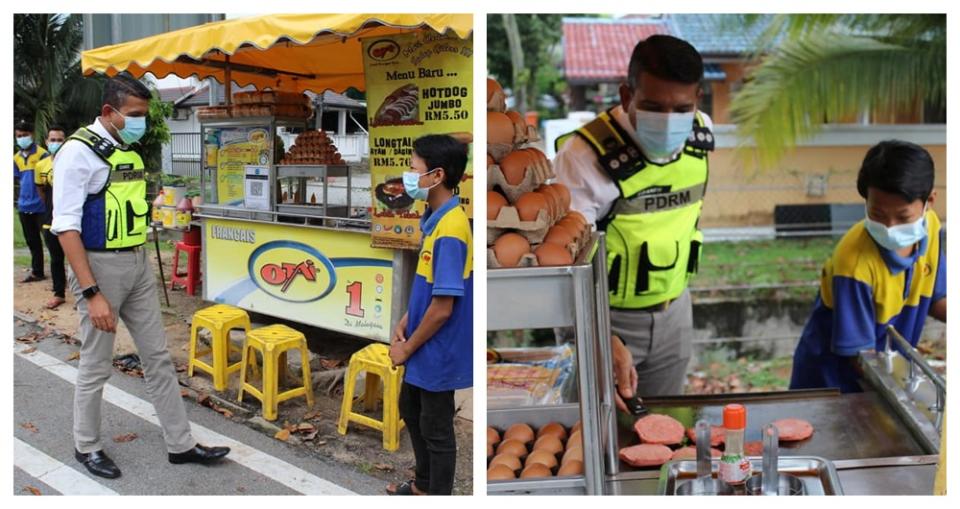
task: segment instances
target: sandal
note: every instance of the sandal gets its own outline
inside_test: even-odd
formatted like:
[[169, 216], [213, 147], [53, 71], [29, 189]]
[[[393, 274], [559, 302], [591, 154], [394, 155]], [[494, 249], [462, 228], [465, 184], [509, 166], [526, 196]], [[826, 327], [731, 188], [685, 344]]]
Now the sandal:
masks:
[[55, 309], [66, 302], [64, 298], [59, 296], [55, 296], [48, 300], [45, 306], [46, 308], [51, 310]]
[[42, 281], [46, 278], [42, 276], [38, 276], [32, 273], [31, 272], [28, 276], [21, 280], [21, 283], [29, 283], [33, 282]]
[[415, 493], [414, 488], [415, 480], [411, 480], [398, 484], [391, 483], [387, 485], [386, 491], [388, 495], [420, 495], [423, 493]]

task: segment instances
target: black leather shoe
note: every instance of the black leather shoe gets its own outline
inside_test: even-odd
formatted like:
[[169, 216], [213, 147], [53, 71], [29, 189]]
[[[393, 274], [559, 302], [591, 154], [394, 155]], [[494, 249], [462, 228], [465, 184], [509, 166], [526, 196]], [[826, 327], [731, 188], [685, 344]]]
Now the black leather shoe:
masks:
[[121, 476], [121, 471], [116, 465], [102, 450], [89, 453], [81, 453], [75, 449], [75, 458], [86, 467], [89, 472], [96, 476], [113, 479]]
[[195, 463], [211, 463], [224, 457], [230, 452], [230, 448], [226, 447], [208, 447], [198, 444], [194, 448], [182, 453], [168, 453], [169, 462], [174, 464]]

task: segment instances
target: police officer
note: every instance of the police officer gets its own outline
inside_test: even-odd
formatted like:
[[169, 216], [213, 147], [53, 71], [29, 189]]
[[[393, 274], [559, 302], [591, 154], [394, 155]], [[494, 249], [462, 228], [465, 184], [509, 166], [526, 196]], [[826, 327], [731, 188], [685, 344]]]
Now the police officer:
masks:
[[697, 109], [703, 72], [702, 56], [688, 42], [666, 35], [654, 35], [638, 43], [631, 54], [626, 82], [619, 86], [621, 104], [600, 114], [596, 119], [557, 140], [558, 154], [554, 163], [558, 180], [570, 188], [572, 208], [581, 212], [599, 230], [606, 231], [608, 276], [615, 373], [620, 398], [630, 398], [636, 392], [644, 396], [682, 393], [686, 367], [692, 352], [692, 307], [687, 284], [690, 276], [696, 272], [703, 238], [698, 225], [708, 175], [707, 153], [714, 148], [711, 119]]
[[167, 346], [153, 271], [142, 246], [146, 239], [149, 209], [143, 163], [139, 155], [128, 146], [143, 137], [151, 92], [143, 84], [128, 75], [120, 75], [106, 82], [101, 113], [95, 122], [71, 135], [54, 160], [54, 212], [51, 231], [57, 235], [71, 267], [68, 277], [72, 293], [77, 297], [82, 339], [74, 402], [74, 425], [75, 457], [94, 475], [109, 478], [120, 477], [120, 470], [104, 452], [100, 432], [102, 389], [111, 374], [114, 337], [118, 317], [123, 320], [134, 340], [143, 363], [147, 392], [159, 418], [170, 463], [210, 462], [226, 456], [230, 450], [225, 447], [207, 447], [197, 444], [191, 433], [175, 371]]
[[34, 174], [36, 186], [45, 206], [43, 221], [43, 239], [50, 255], [50, 269], [53, 285], [53, 296], [46, 304], [47, 309], [54, 309], [65, 302], [65, 292], [66, 282], [64, 253], [56, 236], [49, 231], [53, 210], [52, 183], [53, 160], [56, 153], [65, 141], [65, 131], [61, 126], [53, 125], [48, 128], [45, 144], [50, 156], [42, 159], [37, 163]]
[[41, 232], [45, 211], [44, 204], [36, 186], [34, 172], [37, 164], [50, 155], [44, 148], [36, 144], [33, 137], [34, 126], [26, 121], [21, 121], [15, 125], [15, 133], [17, 148], [14, 154], [14, 171], [15, 185], [19, 186], [18, 192], [17, 207], [23, 235], [31, 254], [31, 267], [30, 272], [21, 282], [26, 283], [45, 280], [44, 269], [43, 245], [41, 238]]

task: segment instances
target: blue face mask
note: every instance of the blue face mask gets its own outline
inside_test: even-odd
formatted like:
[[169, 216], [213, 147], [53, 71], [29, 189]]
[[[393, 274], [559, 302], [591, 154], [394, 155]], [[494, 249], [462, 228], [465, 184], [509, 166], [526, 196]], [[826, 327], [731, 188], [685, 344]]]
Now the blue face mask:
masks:
[[24, 136], [22, 137], [17, 137], [16, 142], [18, 146], [21, 150], [25, 150], [29, 148], [33, 143], [32, 136]]
[[62, 142], [49, 142], [48, 144], [47, 142], [47, 147], [48, 151], [52, 154], [55, 154], [59, 149], [62, 145]]
[[636, 116], [635, 134], [641, 148], [646, 156], [653, 161], [660, 162], [668, 160], [674, 156], [684, 145], [692, 130], [695, 112], [679, 113], [663, 113], [638, 110]]
[[[117, 130], [119, 135], [124, 144], [128, 145], [137, 142], [146, 133], [146, 117], [138, 117], [124, 116], [124, 125], [123, 129], [119, 129], [110, 121], [111, 125]], [[120, 113], [117, 109], [113, 111]]]
[[402, 178], [405, 191], [408, 195], [416, 200], [427, 200], [429, 190], [436, 185], [426, 188], [419, 187], [419, 181], [422, 176], [428, 175], [437, 170], [435, 169], [423, 174], [413, 171], [404, 172]]
[[915, 222], [888, 227], [880, 223], [869, 218], [869, 214], [865, 219], [865, 226], [868, 232], [875, 241], [881, 246], [889, 250], [895, 251], [912, 245], [924, 239], [927, 235], [927, 231], [925, 219], [927, 209], [925, 205], [924, 211], [920, 218]]

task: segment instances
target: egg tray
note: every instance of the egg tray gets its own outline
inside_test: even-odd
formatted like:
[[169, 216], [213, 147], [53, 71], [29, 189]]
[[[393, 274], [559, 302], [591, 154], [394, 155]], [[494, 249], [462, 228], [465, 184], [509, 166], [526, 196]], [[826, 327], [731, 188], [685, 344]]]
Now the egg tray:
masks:
[[506, 103], [506, 95], [501, 91], [493, 93], [487, 104], [487, 111], [492, 111], [496, 112], [503, 113], [507, 110]]
[[[541, 267], [534, 252], [540, 244], [531, 243], [531, 252], [523, 255], [516, 267], [509, 268], [526, 268]], [[491, 245], [487, 250], [487, 266], [492, 269], [505, 268], [499, 262], [496, 257], [494, 249]], [[571, 243], [566, 246], [567, 251], [571, 254], [572, 258], [576, 260], [582, 245], [578, 243]], [[589, 239], [589, 235], [586, 237]]]
[[[510, 206], [503, 206], [496, 219], [487, 221], [487, 245], [492, 246], [497, 238], [508, 231], [512, 231], [522, 236], [532, 245], [541, 243], [551, 228], [564, 217], [569, 216], [569, 211], [555, 221], [549, 218], [547, 210], [541, 210], [536, 221], [520, 221], [516, 207]], [[576, 243], [578, 249], [587, 243], [590, 237], [590, 229], [585, 227]]]
[[489, 165], [487, 169], [487, 191], [498, 188], [505, 196], [510, 204], [515, 203], [523, 193], [534, 191], [549, 180], [555, 178], [552, 167], [549, 163], [540, 162], [527, 167], [527, 170], [522, 181], [518, 184], [514, 185], [508, 183], [499, 165]]

